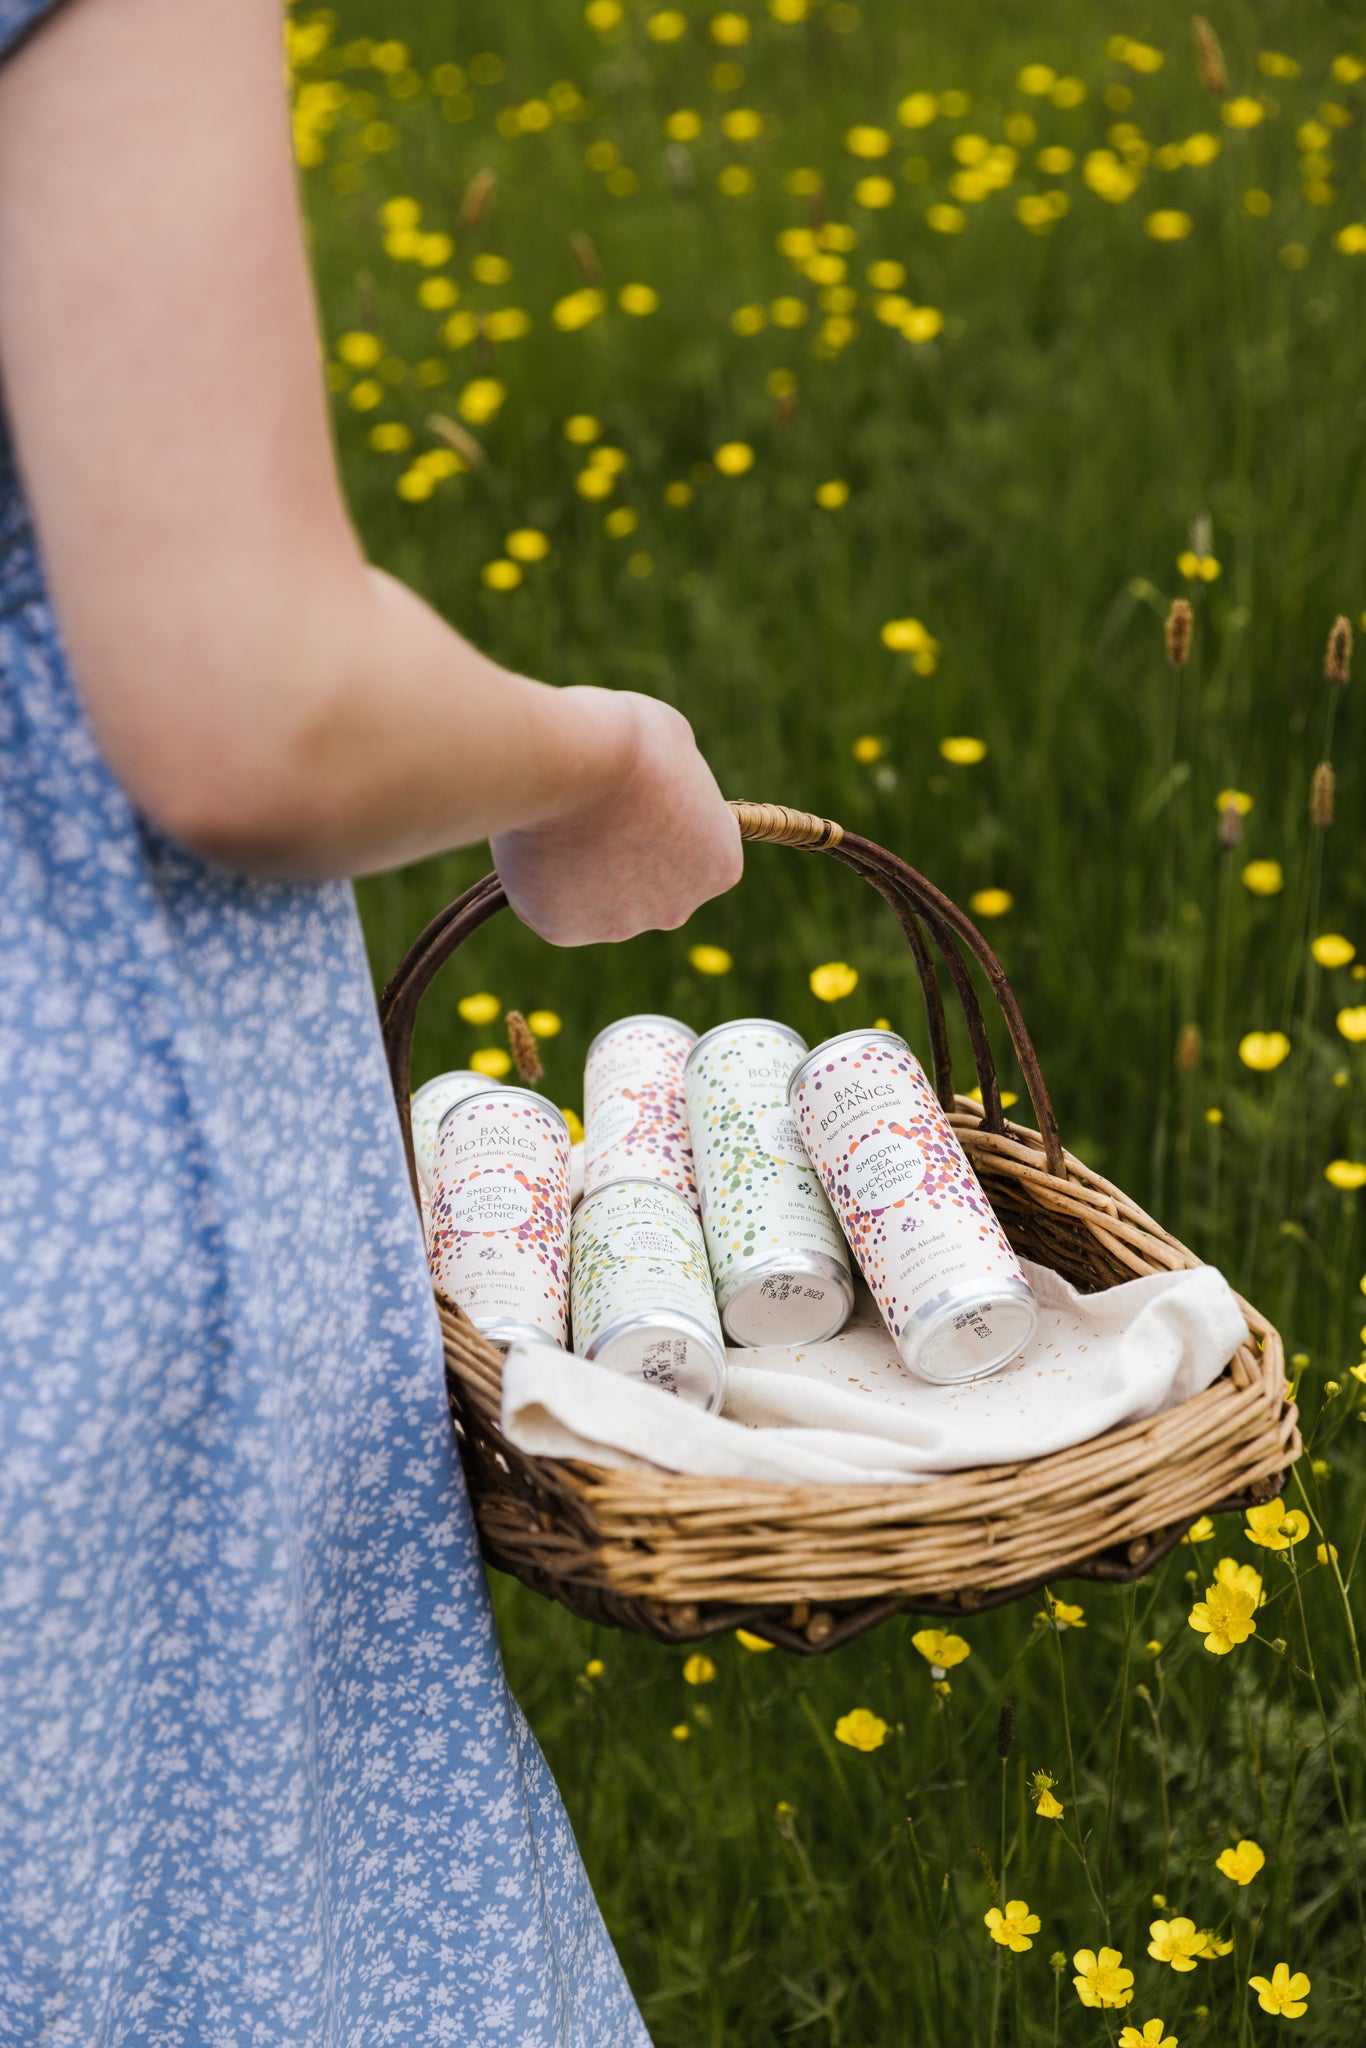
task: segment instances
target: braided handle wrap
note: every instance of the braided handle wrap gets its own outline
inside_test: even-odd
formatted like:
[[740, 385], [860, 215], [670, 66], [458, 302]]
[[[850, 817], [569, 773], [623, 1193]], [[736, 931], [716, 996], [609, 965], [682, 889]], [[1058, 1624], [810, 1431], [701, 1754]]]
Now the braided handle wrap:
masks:
[[[968, 916], [921, 874], [883, 848], [827, 819], [781, 805], [738, 800], [731, 803], [743, 839], [827, 854], [862, 877], [888, 902], [906, 939], [921, 984], [929, 1029], [933, 1080], [940, 1103], [948, 1111], [956, 1106], [947, 1025], [932, 945], [940, 953], [964, 1015], [981, 1094], [983, 1127], [998, 1135], [1006, 1133], [998, 1076], [978, 993], [963, 950], [977, 959], [1005, 1020], [1038, 1123], [1050, 1175], [1066, 1179], [1067, 1169], [1051, 1101], [1016, 996], [994, 952]], [[415, 1198], [417, 1191], [409, 1115], [412, 1043], [420, 1001], [439, 970], [469, 936], [508, 904], [497, 873], [490, 873], [439, 914], [417, 938], [382, 994], [379, 1011]]]

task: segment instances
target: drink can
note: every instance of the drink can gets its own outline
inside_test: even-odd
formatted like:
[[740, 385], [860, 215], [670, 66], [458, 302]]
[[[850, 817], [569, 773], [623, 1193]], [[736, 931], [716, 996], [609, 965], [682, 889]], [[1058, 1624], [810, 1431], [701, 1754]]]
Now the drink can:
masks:
[[425, 1083], [411, 1096], [410, 1121], [415, 1164], [420, 1188], [431, 1198], [436, 1135], [442, 1117], [453, 1104], [466, 1095], [496, 1087], [497, 1083], [473, 1070], [454, 1070], [438, 1075]]
[[1037, 1304], [985, 1193], [918, 1060], [902, 1038], [889, 1031], [868, 1029], [840, 1034], [817, 1047], [791, 1075], [790, 1097], [804, 1140], [906, 1367], [930, 1382], [955, 1382], [983, 1377], [1008, 1363], [1026, 1343], [1037, 1321]]
[[705, 1235], [722, 1323], [732, 1342], [742, 1345], [811, 1343], [834, 1335], [848, 1319], [854, 1296], [848, 1248], [807, 1153], [787, 1096], [789, 1078], [807, 1050], [805, 1041], [786, 1025], [763, 1019], [739, 1019], [714, 1028], [695, 1043], [685, 1069], [686, 1104]]
[[710, 1413], [720, 1407], [726, 1387], [725, 1348], [701, 1227], [690, 1201], [676, 1190], [657, 1181], [623, 1180], [604, 1184], [583, 1198], [573, 1216], [571, 1274], [573, 1344], [577, 1354], [658, 1388]]
[[635, 1015], [617, 1021], [594, 1037], [587, 1054], [584, 1087], [584, 1194], [617, 1179], [651, 1180], [676, 1189], [697, 1209], [697, 1193], [684, 1105], [683, 1067], [697, 1034], [676, 1019], [655, 1015]]
[[541, 1096], [519, 1087], [491, 1087], [458, 1099], [441, 1118], [436, 1143], [429, 1258], [436, 1284], [491, 1341], [508, 1344], [519, 1339], [547, 1341], [564, 1348], [567, 1338], [570, 1219], [570, 1135], [564, 1116]]

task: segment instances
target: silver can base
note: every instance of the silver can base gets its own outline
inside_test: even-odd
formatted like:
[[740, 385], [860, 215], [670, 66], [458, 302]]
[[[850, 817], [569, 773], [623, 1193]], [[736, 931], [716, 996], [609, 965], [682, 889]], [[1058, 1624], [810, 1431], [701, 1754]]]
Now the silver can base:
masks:
[[908, 1369], [924, 1380], [945, 1385], [981, 1379], [999, 1371], [1015, 1359], [1033, 1334], [1039, 1312], [1033, 1292], [1022, 1278], [1005, 1280], [995, 1285], [968, 1284], [949, 1289], [922, 1307], [904, 1327], [897, 1346]]
[[739, 1347], [782, 1346], [819, 1342], [838, 1334], [848, 1319], [855, 1301], [851, 1273], [828, 1254], [809, 1252], [776, 1256], [760, 1261], [745, 1271], [740, 1285], [720, 1313], [727, 1337]]
[[726, 1368], [724, 1354], [710, 1331], [685, 1314], [654, 1311], [631, 1316], [601, 1332], [583, 1354], [591, 1361], [671, 1395], [709, 1414], [720, 1409], [726, 1393]]

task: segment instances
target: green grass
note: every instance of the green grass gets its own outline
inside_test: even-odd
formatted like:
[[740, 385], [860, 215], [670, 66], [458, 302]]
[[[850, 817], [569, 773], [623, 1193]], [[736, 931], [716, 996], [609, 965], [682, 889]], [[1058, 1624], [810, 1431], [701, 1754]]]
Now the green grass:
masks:
[[[1332, 618], [1364, 609], [1360, 354], [1366, 267], [1334, 239], [1366, 214], [1363, 87], [1328, 68], [1361, 38], [1328, 6], [1230, 7], [1216, 18], [1234, 91], [1275, 100], [1260, 126], [1231, 129], [1196, 76], [1183, 9], [1078, 5], [821, 8], [788, 29], [750, 0], [744, 49], [709, 47], [703, 10], [678, 43], [654, 43], [629, 5], [620, 31], [594, 35], [577, 5], [345, 5], [299, 79], [345, 86], [305, 178], [326, 332], [378, 337], [380, 404], [353, 409], [363, 368], [337, 373], [336, 422], [347, 487], [368, 549], [500, 660], [548, 680], [649, 690], [686, 710], [726, 792], [809, 807], [889, 845], [958, 897], [1004, 887], [1014, 908], [986, 927], [1020, 993], [1068, 1142], [1226, 1272], [1284, 1331], [1316, 1460], [1302, 1484], [1351, 1574], [1366, 1500], [1359, 1444], [1362, 1198], [1323, 1179], [1330, 1160], [1366, 1158], [1363, 1053], [1333, 1023], [1364, 991], [1308, 955], [1318, 931], [1366, 942], [1357, 679], [1333, 707], [1321, 664]], [[1245, 1979], [1283, 1958], [1314, 1980], [1300, 2038], [1337, 2045], [1362, 2033], [1363, 1718], [1343, 1599], [1308, 1547], [1297, 1582], [1227, 1518], [1197, 1558], [1184, 1547], [1134, 1591], [1080, 1590], [1088, 1627], [1058, 1637], [1022, 1607], [962, 1624], [973, 1651], [939, 1702], [905, 1620], [812, 1665], [714, 1645], [715, 1682], [689, 1687], [680, 1652], [591, 1629], [511, 1584], [496, 1588], [508, 1669], [558, 1776], [610, 1924], [659, 2043], [1103, 2042], [1159, 2012], [1184, 2044], [1271, 2040]], [[543, 1049], [555, 1099], [577, 1107], [587, 1038], [628, 1009], [667, 1009], [703, 1027], [735, 1013], [783, 1015], [812, 1039], [885, 1013], [924, 1050], [911, 962], [883, 905], [832, 863], [761, 847], [734, 895], [628, 947], [556, 952], [506, 916], [477, 936], [423, 1006], [416, 1079], [495, 1039], [460, 1022], [455, 1003], [477, 989], [564, 1020]], [[818, 291], [774, 239], [823, 215], [783, 180], [797, 166], [821, 172], [828, 219], [852, 226], [853, 339], [823, 356]], [[380, 980], [424, 921], [488, 865], [479, 848], [363, 884], [361, 908]], [[1270, 1599], [1254, 1642], [1209, 1658], [1184, 1616], [1221, 1554], [1263, 1562]], [[924, 210], [949, 198], [953, 138], [1035, 119], [1009, 186], [967, 206], [963, 233], [933, 233]], [[495, 417], [470, 426], [487, 460], [408, 503], [395, 485], [478, 376], [506, 388]], [[1207, 166], [1140, 171], [1122, 204], [1090, 191], [1080, 166], [1123, 120], [1152, 148], [1207, 130], [1223, 145]], [[1237, 1933], [1236, 1955], [1179, 1976], [1145, 1955], [1154, 1891], [1176, 1912]], [[1139, 1978], [1130, 2015], [1086, 2011], [1048, 1957], [1112, 1939]], [[463, 310], [525, 309], [525, 338], [450, 346], [417, 287], [449, 275]], [[905, 294], [944, 313], [943, 334], [917, 345], [877, 320], [864, 272], [877, 259], [906, 265]], [[562, 421], [587, 411], [630, 460], [610, 498], [585, 500]], [[381, 203], [410, 195], [456, 248], [435, 270], [386, 255]], [[982, 1927], [992, 1890], [978, 1850], [1043, 1920], [1031, 1952], [1007, 1959]], [[500, 134], [495, 117], [571, 80], [588, 104], [533, 134]], [[513, 592], [485, 589], [479, 571], [527, 524], [552, 542]], [[607, 310], [576, 333], [556, 329], [551, 306], [584, 284], [583, 261], [600, 266]], [[732, 312], [794, 293], [812, 307], [807, 326], [737, 335]], [[912, 88], [970, 94], [967, 111], [908, 133], [894, 112]], [[883, 623], [914, 615], [941, 645], [933, 676], [881, 644]], [[1196, 605], [1192, 664], [1175, 678], [1164, 661], [1162, 619], [1183, 591]], [[1212, 1870], [1216, 1851], [1246, 1833], [1267, 1849], [1267, 1869], [1243, 1892]], [[1070, 110], [1016, 89], [1026, 61], [1084, 80], [1086, 99]], [[836, 1717], [863, 1704], [893, 1731], [871, 1755], [834, 1743]], [[809, 969], [834, 957], [859, 969], [856, 993], [826, 1006], [809, 992]], [[501, 75], [442, 98], [432, 69], [495, 52]], [[1254, 796], [1238, 848], [1220, 851], [1215, 793], [1231, 786]], [[1309, 781], [1327, 751], [1338, 775], [1332, 830], [1309, 829]], [[1044, 236], [1019, 224], [1017, 198], [1060, 188], [1071, 210]], [[1204, 519], [1219, 579], [1187, 586], [1175, 563]], [[1254, 1073], [1236, 1051], [1248, 1031], [1287, 1033], [1285, 1064]], [[896, 141], [881, 163], [858, 162], [842, 145], [854, 122], [885, 125]], [[1145, 37], [1166, 59], [1146, 75], [1105, 54], [1110, 34]], [[1038, 1767], [1056, 1775], [1064, 1822], [1036, 1819], [1024, 1783]], [[498, 180], [477, 227], [458, 225], [462, 194], [481, 169]], [[638, 184], [615, 194], [584, 152], [606, 140]], [[662, 121], [680, 107], [704, 117], [698, 140], [667, 154]], [[1256, 897], [1239, 879], [1248, 859], [1279, 861], [1284, 888]], [[410, 54], [385, 75], [353, 38], [402, 37]], [[736, 104], [762, 113], [757, 141], [726, 141], [719, 118]], [[1175, 207], [1194, 224], [1187, 240], [1154, 242], [1146, 216]], [[731, 973], [706, 979], [687, 960], [699, 940], [731, 951]], [[852, 197], [870, 171], [894, 178], [895, 203], [875, 212]], [[756, 452], [747, 475], [717, 475], [711, 453], [734, 440]], [[635, 280], [659, 292], [658, 312], [629, 318], [615, 293]], [[983, 761], [955, 767], [937, 749], [961, 734], [987, 742]], [[1010, 1761], [997, 1760], [997, 1714], [1008, 1693], [1019, 1716]], [[1330, 171], [1302, 165], [1308, 120], [1325, 127]], [[1045, 177], [1034, 161], [1048, 143], [1073, 149], [1077, 168]], [[410, 451], [372, 449], [376, 422], [406, 424]], [[1298, 77], [1264, 76], [1258, 49], [1290, 51]], [[756, 189], [725, 197], [717, 174], [748, 163]], [[511, 281], [480, 283], [477, 254], [504, 256]], [[822, 511], [814, 488], [844, 478], [849, 503]], [[1176, 1065], [1184, 1025], [1201, 1027], [1198, 1062]], [[708, 83], [718, 57], [742, 65], [740, 86]], [[610, 539], [603, 516], [627, 505], [638, 526]], [[774, 399], [773, 371], [795, 374], [795, 402]]]

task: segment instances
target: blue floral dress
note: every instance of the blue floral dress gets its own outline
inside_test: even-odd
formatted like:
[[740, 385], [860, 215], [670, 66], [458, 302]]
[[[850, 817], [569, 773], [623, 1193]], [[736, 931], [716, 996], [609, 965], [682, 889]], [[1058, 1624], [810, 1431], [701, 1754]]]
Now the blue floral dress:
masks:
[[[648, 2039], [597, 1910], [557, 1793], [505, 1682], [445, 1402], [438, 1334], [350, 888], [250, 881], [189, 856], [141, 819], [98, 753], [67, 663], [0, 414], [0, 2041], [57, 2048], [372, 2048], [381, 2043], [507, 2048], [648, 2048]], [[0, 0], [0, 56], [35, 22], [48, 0]]]

